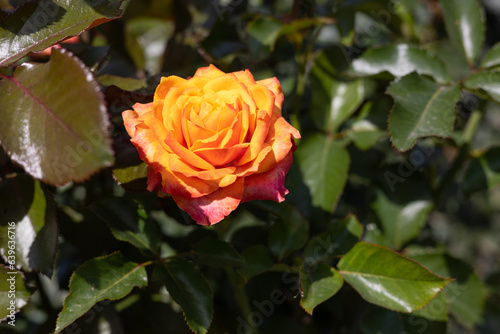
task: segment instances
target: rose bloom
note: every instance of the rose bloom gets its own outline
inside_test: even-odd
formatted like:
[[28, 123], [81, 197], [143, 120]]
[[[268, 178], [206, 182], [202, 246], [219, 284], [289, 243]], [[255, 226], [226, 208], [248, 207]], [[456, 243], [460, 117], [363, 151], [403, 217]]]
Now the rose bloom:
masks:
[[163, 77], [155, 93], [153, 102], [146, 104], [137, 103], [129, 110], [123, 112], [124, 125], [141, 157], [148, 166], [148, 191], [156, 191], [160, 195], [170, 194], [179, 207], [188, 213], [199, 225], [210, 225], [219, 222], [242, 202], [253, 200], [273, 200], [281, 203], [288, 191], [284, 186], [284, 179], [292, 163], [292, 153], [295, 148], [293, 138], [300, 138], [300, 133], [281, 116], [283, 95], [279, 81], [275, 78], [256, 81], [248, 70], [227, 74], [211, 65], [197, 70], [193, 78], [185, 79], [175, 76]]

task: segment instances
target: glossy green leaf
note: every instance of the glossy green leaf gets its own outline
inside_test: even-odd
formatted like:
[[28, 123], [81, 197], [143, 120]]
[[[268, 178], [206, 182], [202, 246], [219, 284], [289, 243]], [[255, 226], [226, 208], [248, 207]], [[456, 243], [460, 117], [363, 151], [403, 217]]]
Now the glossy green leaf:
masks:
[[13, 320], [15, 321], [13, 323], [15, 327], [16, 313], [27, 304], [31, 294], [26, 288], [24, 280], [23, 274], [15, 269], [15, 265], [4, 266], [0, 264], [0, 321], [4, 320], [7, 323]]
[[141, 206], [137, 203], [131, 200], [116, 198], [112, 198], [96, 202], [92, 205], [91, 210], [104, 222], [109, 226], [114, 236], [119, 240], [127, 242], [139, 249], [144, 255], [155, 259], [159, 255], [161, 240], [161, 235], [158, 227], [154, 221], [148, 219], [146, 214]]
[[484, 68], [488, 68], [493, 67], [500, 65], [500, 42], [498, 43], [497, 43], [492, 47], [488, 51], [484, 57], [481, 62], [480, 67]]
[[308, 221], [305, 219], [297, 209], [290, 205], [285, 203], [266, 202], [261, 204], [277, 218], [270, 230], [269, 235], [269, 246], [272, 253], [280, 260], [288, 256], [294, 251], [303, 247], [307, 240], [309, 227]]
[[30, 174], [46, 183], [60, 185], [72, 181], [80, 181], [84, 180], [101, 168], [112, 165], [114, 159], [108, 132], [109, 123], [102, 94], [97, 89], [98, 85], [90, 73], [77, 58], [62, 50], [53, 50], [51, 60], [44, 64], [23, 64], [16, 69], [13, 77], [0, 76], [0, 103], [2, 107], [3, 118], [0, 124], [0, 142], [12, 160], [21, 165]]
[[192, 331], [197, 334], [207, 332], [213, 317], [213, 293], [207, 281], [193, 264], [182, 258], [175, 257], [165, 260], [164, 264], [158, 265], [155, 269], [154, 276], [163, 282], [173, 300], [181, 306], [186, 320]]
[[361, 104], [364, 98], [365, 89], [363, 80], [358, 80], [347, 82], [338, 81], [331, 75], [326, 72], [319, 66], [314, 66], [312, 70], [311, 85], [312, 92], [311, 107], [311, 115], [317, 127], [331, 133], [336, 131], [342, 124], [346, 120], [352, 115]]
[[435, 56], [414, 46], [403, 44], [385, 46], [375, 49], [370, 49], [358, 58], [353, 61], [349, 71], [350, 74], [358, 76], [369, 76], [378, 74], [384, 72], [388, 72], [395, 77], [402, 77], [414, 72], [432, 77], [439, 83], [444, 84], [450, 82], [451, 79], [442, 62]]
[[89, 1], [54, 0], [48, 1], [28, 2], [20, 7], [1, 24], [0, 31], [0, 66], [6, 66], [17, 61], [31, 52], [39, 52], [71, 36], [75, 36], [92, 27], [113, 19], [118, 18], [121, 14], [120, 8], [122, 1], [97, 0]]
[[327, 231], [314, 236], [307, 245], [304, 251], [303, 257], [305, 266], [309, 266], [321, 261], [327, 260], [329, 258], [335, 256], [343, 255], [349, 251], [359, 240], [363, 232], [363, 227], [354, 215], [349, 215], [346, 218], [332, 221], [328, 225]]
[[275, 43], [280, 34], [283, 23], [281, 21], [271, 17], [266, 17], [260, 16], [249, 23], [246, 29], [247, 41], [251, 53], [256, 57], [261, 58], [267, 56], [274, 48]]
[[468, 264], [449, 255], [439, 250], [412, 249], [408, 251], [407, 255], [425, 266], [437, 274], [455, 279], [443, 291], [449, 312], [461, 323], [470, 328], [477, 324], [481, 321], [485, 300], [485, 286]]
[[409, 313], [421, 308], [449, 283], [448, 279], [437, 276], [419, 264], [402, 256], [391, 250], [377, 245], [359, 241], [338, 263], [338, 268], [344, 280], [348, 282], [368, 302], [396, 311]]
[[478, 158], [471, 161], [466, 170], [462, 184], [462, 189], [469, 194], [479, 191], [486, 190], [496, 186], [500, 184], [500, 147], [492, 147]]
[[441, 86], [415, 73], [412, 73], [396, 81], [387, 89], [387, 93], [391, 95], [395, 100], [395, 104], [389, 119], [389, 127], [392, 142], [397, 149], [401, 151], [406, 151], [413, 147], [418, 138], [428, 136], [432, 136], [447, 137], [451, 135], [454, 122], [454, 110], [456, 102], [460, 99], [460, 92], [457, 86]]
[[316, 134], [303, 140], [295, 153], [298, 164], [303, 176], [304, 182], [307, 186], [311, 194], [313, 206], [317, 206], [327, 212], [332, 212], [344, 188], [347, 177], [350, 161], [349, 155], [343, 146], [329, 137], [321, 134]]
[[474, 64], [480, 53], [484, 43], [485, 21], [484, 12], [478, 0], [463, 0], [459, 1], [451, 0], [440, 0], [441, 7], [443, 12], [446, 30], [450, 39], [459, 55], [465, 58], [471, 66]]
[[300, 276], [302, 291], [301, 306], [307, 313], [312, 314], [314, 308], [321, 303], [327, 300], [331, 297], [336, 294], [343, 284], [343, 280], [339, 273], [333, 268], [324, 263], [319, 263], [313, 268], [301, 268]]
[[480, 89], [485, 91], [493, 100], [500, 103], [500, 73], [491, 71], [481, 71], [470, 75], [465, 82], [465, 87], [469, 89], [476, 90]]
[[[15, 251], [16, 263], [26, 271], [33, 271], [40, 272], [50, 277], [52, 275], [58, 240], [58, 231], [55, 206], [52, 195], [43, 189], [41, 183], [22, 173], [14, 178], [7, 179], [0, 187], [0, 252], [6, 259], [9, 241], [14, 237], [16, 247]], [[15, 223], [14, 227], [9, 226], [8, 223]]]
[[192, 256], [195, 261], [201, 264], [218, 267], [241, 267], [245, 265], [245, 260], [229, 243], [219, 240], [209, 238], [205, 238], [194, 245]]
[[433, 206], [432, 201], [422, 200], [418, 200], [401, 205], [394, 202], [387, 198], [383, 192], [378, 192], [376, 201], [371, 205], [380, 221], [390, 247], [395, 249], [399, 249], [418, 235], [425, 224]]
[[55, 333], [59, 333], [65, 328], [88, 311], [94, 305], [98, 302], [107, 299], [114, 300], [122, 298], [130, 293], [134, 287], [145, 287], [147, 284], [147, 274], [143, 265], [128, 261], [121, 253], [113, 253], [113, 254], [88, 261], [78, 268], [74, 273], [71, 278], [69, 286], [69, 293], [64, 302], [63, 308], [58, 318]]
[[246, 265], [242, 268], [238, 268], [238, 272], [247, 280], [270, 269], [274, 264], [270, 257], [270, 256], [266, 247], [262, 245], [256, 245], [249, 248], [242, 252], [242, 255], [245, 260]]

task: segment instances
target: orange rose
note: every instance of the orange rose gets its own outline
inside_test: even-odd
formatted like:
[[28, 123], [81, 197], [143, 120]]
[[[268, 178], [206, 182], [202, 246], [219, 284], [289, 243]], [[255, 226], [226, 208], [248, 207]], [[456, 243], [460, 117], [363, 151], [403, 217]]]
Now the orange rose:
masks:
[[248, 70], [226, 74], [212, 65], [197, 70], [193, 77], [187, 80], [176, 76], [163, 77], [155, 93], [153, 102], [146, 104], [135, 104], [132, 109], [123, 112], [124, 123], [133, 143], [148, 166], [148, 190], [170, 194], [181, 209], [187, 212], [199, 225], [210, 225], [219, 222], [242, 202], [258, 199], [281, 202], [288, 191], [284, 186], [284, 179], [291, 165], [294, 146], [292, 137], [300, 138], [299, 132], [285, 121], [281, 114], [283, 95], [279, 81], [275, 78], [256, 81]]

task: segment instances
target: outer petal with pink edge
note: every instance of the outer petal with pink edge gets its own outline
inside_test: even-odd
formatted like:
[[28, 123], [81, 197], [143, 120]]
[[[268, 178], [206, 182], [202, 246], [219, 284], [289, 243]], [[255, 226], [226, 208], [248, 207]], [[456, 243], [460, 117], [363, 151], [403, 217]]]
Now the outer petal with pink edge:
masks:
[[288, 192], [284, 185], [285, 177], [293, 161], [292, 151], [291, 149], [287, 156], [274, 168], [264, 173], [254, 174], [245, 178], [245, 186], [242, 201], [243, 202], [254, 200], [272, 200], [278, 202], [284, 201], [284, 197]]
[[243, 195], [244, 179], [239, 178], [233, 183], [226, 187], [220, 188], [216, 191], [206, 196], [198, 198], [188, 198], [176, 196], [172, 196], [179, 207], [190, 215], [198, 224], [207, 226], [215, 224], [219, 222], [232, 212], [239, 204]]

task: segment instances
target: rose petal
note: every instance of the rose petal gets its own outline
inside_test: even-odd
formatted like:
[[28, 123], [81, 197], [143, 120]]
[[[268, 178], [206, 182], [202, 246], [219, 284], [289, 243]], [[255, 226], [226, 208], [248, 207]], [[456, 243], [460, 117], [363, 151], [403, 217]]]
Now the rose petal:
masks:
[[176, 155], [180, 157], [180, 159], [190, 164], [195, 167], [202, 169], [210, 170], [211, 169], [215, 169], [213, 165], [203, 159], [177, 142], [172, 131], [166, 133], [164, 141], [168, 146]]
[[173, 155], [169, 155], [169, 165], [170, 169], [174, 172], [181, 173], [187, 177], [196, 177], [203, 180], [210, 181], [219, 181], [226, 176], [233, 173], [236, 168], [234, 167], [228, 167], [210, 170], [202, 170], [195, 168], [181, 160], [178, 156], [171, 154]]
[[249, 89], [257, 106], [258, 109], [267, 111], [272, 112], [274, 107], [275, 101], [275, 97], [274, 93], [262, 85], [256, 85], [258, 84], [251, 86], [250, 85]]
[[264, 173], [256, 174], [244, 178], [245, 182], [244, 193], [242, 198], [242, 202], [254, 200], [272, 200], [278, 202], [284, 201], [284, 197], [288, 192], [284, 185], [285, 177], [293, 161], [292, 152], [290, 151], [286, 157], [274, 168]]
[[250, 72], [249, 70], [247, 70], [243, 71], [233, 72], [236, 77], [237, 77], [239, 81], [243, 82], [246, 86], [250, 86], [255, 84], [256, 83], [253, 76]]
[[222, 166], [227, 164], [241, 157], [248, 150], [249, 144], [245, 142], [244, 144], [240, 144], [230, 147], [212, 148], [200, 149], [193, 152], [205, 161], [215, 166]]
[[226, 75], [224, 74], [226, 73], [220, 70], [216, 67], [211, 64], [207, 67], [203, 67], [198, 69], [195, 73], [194, 77], [200, 77], [215, 78], [222, 75]]
[[206, 196], [194, 199], [177, 196], [173, 196], [173, 198], [179, 207], [190, 215], [198, 224], [207, 226], [215, 224], [219, 222], [232, 212], [240, 203], [244, 190], [244, 179], [238, 179], [233, 183], [226, 187], [220, 188], [216, 191]]
[[277, 78], [273, 77], [274, 78], [270, 78], [262, 80], [257, 81], [256, 83], [264, 86], [274, 93], [275, 97], [275, 105], [274, 112], [281, 116], [282, 112], [282, 105], [284, 100], [284, 96], [282, 90], [279, 80]]
[[300, 133], [287, 122], [283, 117], [273, 114], [273, 119], [266, 140], [266, 144], [271, 145], [273, 151], [259, 164], [258, 173], [264, 172], [274, 167], [275, 165], [286, 157], [294, 145], [292, 138], [300, 138]]
[[[169, 167], [169, 158], [170, 154], [163, 146], [158, 144], [161, 142], [157, 136], [151, 124], [159, 123], [154, 117], [149, 106], [133, 106], [140, 112], [133, 111], [127, 111], [122, 114], [124, 118], [128, 133], [132, 136], [131, 141], [137, 149], [141, 158], [155, 174], [151, 175], [161, 174], [162, 192], [188, 197], [199, 197], [209, 194], [217, 189], [221, 180], [215, 180], [212, 182], [194, 178], [190, 179], [184, 175], [174, 173]], [[153, 178], [151, 188], [158, 188], [157, 180]], [[139, 112], [141, 116], [138, 116]]]
[[186, 80], [180, 77], [176, 76], [170, 76], [166, 77], [162, 77], [160, 81], [160, 83], [157, 87], [155, 91], [154, 98], [155, 101], [160, 99], [163, 100], [169, 91], [172, 87], [177, 86], [182, 84], [187, 81]]
[[242, 165], [256, 158], [262, 148], [267, 136], [270, 124], [271, 119], [271, 115], [267, 112], [263, 110], [260, 110], [257, 120], [257, 124], [254, 132], [252, 135], [250, 142], [250, 147], [245, 153], [236, 163], [238, 165]]

